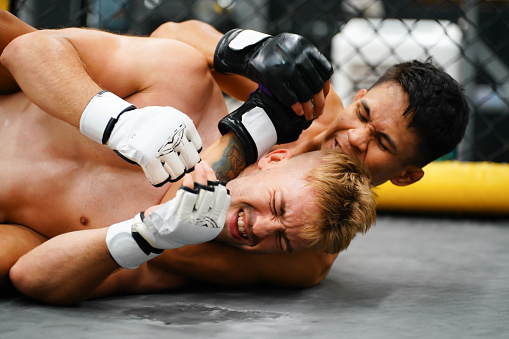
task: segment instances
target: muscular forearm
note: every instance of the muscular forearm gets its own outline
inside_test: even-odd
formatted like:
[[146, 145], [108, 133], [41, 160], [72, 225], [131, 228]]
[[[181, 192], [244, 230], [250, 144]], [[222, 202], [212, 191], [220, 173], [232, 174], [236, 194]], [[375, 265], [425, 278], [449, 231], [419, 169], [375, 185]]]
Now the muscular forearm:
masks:
[[63, 305], [76, 303], [89, 297], [94, 290], [113, 272], [120, 268], [110, 256], [105, 240], [107, 228], [66, 233], [49, 240], [22, 257], [12, 268], [10, 274], [11, 281], [19, 291], [32, 298], [53, 304]]
[[181, 276], [203, 282], [226, 285], [245, 285], [261, 283], [294, 288], [305, 288], [317, 285], [326, 277], [337, 255], [329, 255], [316, 251], [307, 250], [289, 254], [262, 254], [243, 251], [226, 244], [213, 241], [211, 242], [183, 247], [177, 250], [167, 250], [160, 256], [152, 260], [151, 263], [163, 270], [170, 271]]
[[102, 89], [89, 77], [80, 56], [69, 39], [55, 31], [37, 31], [17, 38], [6, 47], [1, 57], [1, 62], [12, 74], [23, 91], [29, 98], [33, 102], [48, 113], [73, 125], [78, 127], [81, 114], [92, 97]]

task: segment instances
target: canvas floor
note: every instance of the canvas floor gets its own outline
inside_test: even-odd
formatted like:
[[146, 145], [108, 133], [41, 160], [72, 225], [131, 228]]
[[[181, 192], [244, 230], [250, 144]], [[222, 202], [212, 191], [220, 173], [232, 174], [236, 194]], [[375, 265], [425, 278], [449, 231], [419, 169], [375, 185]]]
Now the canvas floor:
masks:
[[253, 287], [235, 288], [216, 287], [195, 289], [179, 293], [126, 296], [88, 301], [72, 307], [56, 307], [38, 304], [20, 295], [0, 298], [0, 338], [261, 338], [265, 339], [306, 338], [507, 338], [509, 331], [509, 219], [482, 219], [380, 215], [376, 226], [365, 235], [355, 239], [348, 250], [340, 255], [326, 280], [317, 287], [301, 290]]

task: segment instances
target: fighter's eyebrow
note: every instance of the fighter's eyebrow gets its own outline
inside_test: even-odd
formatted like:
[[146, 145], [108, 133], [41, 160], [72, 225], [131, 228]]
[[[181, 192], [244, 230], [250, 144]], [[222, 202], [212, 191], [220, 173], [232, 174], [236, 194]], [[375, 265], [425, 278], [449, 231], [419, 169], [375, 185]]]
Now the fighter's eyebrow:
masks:
[[[391, 149], [396, 153], [398, 152], [398, 148], [396, 144], [392, 138], [387, 134], [383, 132], [377, 131], [376, 132], [381, 138], [385, 139]], [[366, 113], [368, 121], [369, 121], [371, 117], [370, 116], [371, 112], [368, 104], [365, 100], [361, 100], [361, 104], [363, 108]]]

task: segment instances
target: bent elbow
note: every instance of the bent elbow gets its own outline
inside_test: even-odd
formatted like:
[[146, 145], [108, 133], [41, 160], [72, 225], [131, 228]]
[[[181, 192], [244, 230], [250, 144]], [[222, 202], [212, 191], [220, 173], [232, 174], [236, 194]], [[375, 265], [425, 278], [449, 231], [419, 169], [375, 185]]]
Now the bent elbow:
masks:
[[33, 279], [34, 275], [30, 273], [29, 269], [23, 264], [23, 260], [21, 259], [13, 266], [12, 266], [9, 272], [9, 277], [11, 282], [16, 289], [21, 293], [28, 296], [36, 295], [36, 291], [41, 287], [38, 287], [39, 283]]
[[41, 274], [37, 274], [37, 269], [34, 269], [21, 258], [11, 269], [9, 273], [9, 277], [13, 285], [19, 292], [28, 297], [41, 302], [59, 306], [67, 306], [75, 304], [83, 300], [80, 298], [75, 298], [65, 293], [65, 289], [52, 289], [48, 288], [48, 282], [52, 277], [45, 277]]
[[0, 61], [4, 67], [10, 69], [16, 64], [20, 62], [20, 58], [22, 58], [31, 51], [34, 47], [34, 42], [40, 39], [35, 40], [36, 36], [41, 35], [42, 31], [38, 31], [26, 34], [25, 34], [15, 38], [5, 47], [0, 57]]
[[17, 37], [10, 42], [4, 49], [0, 57], [0, 63], [14, 75], [17, 71], [23, 71], [27, 64], [36, 66], [45, 62], [48, 55], [48, 51], [58, 54], [59, 52], [59, 46], [62, 42], [57, 38], [62, 36], [55, 31], [49, 30], [38, 30]]

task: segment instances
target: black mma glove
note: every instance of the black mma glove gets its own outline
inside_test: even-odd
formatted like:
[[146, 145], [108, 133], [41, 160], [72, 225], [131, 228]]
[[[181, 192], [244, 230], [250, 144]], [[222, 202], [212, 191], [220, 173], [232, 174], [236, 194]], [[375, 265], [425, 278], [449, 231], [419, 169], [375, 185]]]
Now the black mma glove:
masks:
[[228, 115], [219, 122], [219, 130], [223, 135], [230, 131], [234, 132], [243, 145], [246, 153], [247, 166], [255, 162], [264, 155], [276, 144], [282, 144], [296, 141], [299, 137], [302, 131], [310, 126], [311, 121], [306, 120], [304, 116], [297, 116], [290, 107], [284, 105], [270, 94], [259, 88], [251, 94], [247, 101], [240, 107]]
[[214, 67], [219, 73], [241, 75], [261, 84], [279, 99], [285, 106], [290, 106], [298, 102], [307, 102], [324, 87], [324, 83], [333, 75], [333, 67], [324, 55], [307, 39], [299, 35], [288, 33], [283, 33], [273, 37], [269, 35], [250, 30], [235, 29], [226, 33], [217, 45], [214, 56]]

